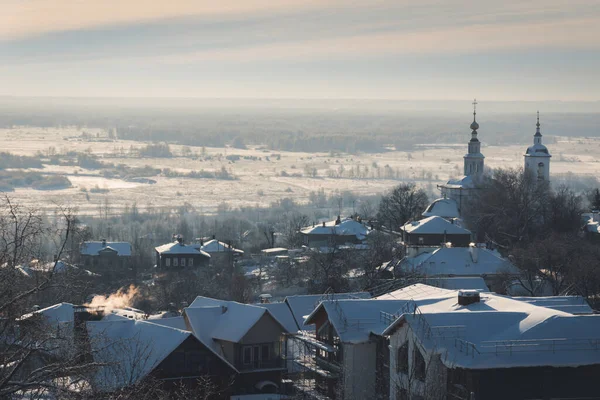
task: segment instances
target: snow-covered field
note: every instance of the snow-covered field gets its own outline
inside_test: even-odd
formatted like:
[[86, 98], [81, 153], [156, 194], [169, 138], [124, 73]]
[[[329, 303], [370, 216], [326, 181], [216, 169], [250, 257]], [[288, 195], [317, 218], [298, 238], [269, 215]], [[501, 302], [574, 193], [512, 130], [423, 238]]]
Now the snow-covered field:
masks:
[[[229, 207], [252, 206], [268, 206], [271, 202], [286, 197], [302, 202], [307, 202], [311, 191], [322, 189], [328, 194], [337, 191], [351, 191], [357, 194], [375, 194], [382, 193], [403, 181], [411, 180], [436, 192], [436, 185], [462, 172], [462, 160], [470, 135], [466, 131], [464, 146], [443, 146], [439, 148], [427, 148], [410, 152], [392, 151], [386, 153], [352, 155], [344, 154], [285, 152], [250, 148], [246, 150], [230, 148], [204, 148], [205, 154], [214, 156], [212, 160], [188, 157], [158, 158], [131, 158], [127, 156], [130, 148], [143, 147], [144, 143], [131, 141], [95, 142], [78, 140], [82, 130], [74, 128], [22, 128], [0, 129], [0, 150], [22, 155], [47, 154], [52, 152], [63, 153], [69, 151], [90, 152], [104, 158], [105, 162], [141, 167], [148, 165], [158, 168], [168, 168], [182, 172], [219, 170], [224, 166], [237, 180], [198, 179], [155, 177], [157, 184], [143, 184], [102, 177], [99, 172], [75, 167], [48, 166], [42, 171], [63, 174], [71, 180], [73, 187], [65, 190], [41, 191], [30, 189], [18, 189], [10, 195], [22, 203], [37, 207], [54, 208], [53, 202], [77, 207], [82, 214], [95, 214], [101, 204], [109, 203], [113, 212], [135, 202], [141, 208], [175, 207], [186, 203], [205, 213], [215, 212], [219, 204], [225, 202]], [[599, 176], [600, 164], [596, 154], [600, 149], [600, 138], [557, 138], [557, 143], [547, 143], [552, 155], [551, 173], [572, 173]], [[526, 146], [485, 146], [485, 132], [480, 132], [486, 165], [490, 167], [521, 167]], [[378, 168], [383, 172], [386, 166], [399, 173], [399, 179], [328, 178], [328, 170], [367, 168], [372, 175]], [[255, 160], [243, 159], [233, 162], [226, 159], [228, 155], [235, 155], [259, 158]], [[306, 177], [305, 166], [318, 171], [318, 178]], [[189, 147], [193, 154], [201, 154], [203, 150], [201, 144]], [[171, 150], [176, 155], [181, 154], [183, 146], [172, 145]], [[90, 192], [95, 187], [108, 190], [104, 193]], [[98, 130], [83, 128], [94, 136]], [[302, 177], [282, 176], [283, 171], [289, 175], [298, 174]]]

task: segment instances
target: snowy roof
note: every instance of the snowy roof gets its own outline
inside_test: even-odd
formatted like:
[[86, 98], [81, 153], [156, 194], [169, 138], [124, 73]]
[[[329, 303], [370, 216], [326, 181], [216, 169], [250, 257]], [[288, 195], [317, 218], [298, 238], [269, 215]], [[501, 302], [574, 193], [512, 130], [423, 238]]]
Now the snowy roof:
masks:
[[85, 255], [93, 256], [97, 256], [101, 250], [105, 250], [107, 247], [117, 252], [119, 256], [131, 256], [131, 247], [130, 243], [126, 242], [114, 242], [92, 241], [88, 241], [82, 243], [80, 250], [80, 254]]
[[328, 318], [338, 335], [341, 341], [347, 343], [360, 343], [368, 341], [372, 332], [381, 335], [388, 326], [390, 322], [384, 319], [380, 318], [381, 312], [392, 314], [398, 314], [407, 301], [401, 300], [348, 299], [341, 300], [324, 300], [306, 319], [306, 324], [315, 324], [314, 317], [323, 310], [327, 313]]
[[321, 294], [313, 295], [303, 295], [287, 296], [284, 301], [288, 304], [294, 318], [301, 330], [314, 330], [314, 326], [304, 324], [305, 317], [312, 313], [321, 301], [328, 299], [367, 299], [371, 297], [370, 293], [366, 292], [356, 292], [352, 293], [341, 293], [325, 295]]
[[239, 303], [232, 301], [220, 300], [199, 296], [188, 307], [184, 309], [184, 317], [193, 333], [201, 342], [235, 370], [235, 369], [227, 360], [224, 354], [221, 345], [215, 340], [223, 340], [238, 343], [254, 325], [265, 315], [269, 315], [282, 325], [282, 332], [286, 327], [276, 318], [272, 316], [267, 308], [263, 307]]
[[405, 258], [400, 264], [400, 268], [406, 272], [416, 273], [427, 276], [448, 275], [467, 276], [490, 275], [504, 273], [519, 274], [520, 270], [509, 261], [501, 257], [498, 252], [483, 248], [472, 247], [442, 247], [435, 250], [431, 253], [422, 253], [416, 257], [412, 258]]
[[546, 146], [540, 143], [537, 143], [527, 148], [525, 156], [546, 157], [551, 157], [548, 150]]
[[442, 187], [450, 189], [471, 189], [476, 187], [473, 176], [470, 175], [448, 180], [446, 184]]
[[88, 270], [83, 269], [71, 264], [67, 263], [62, 260], [59, 260], [55, 262], [50, 262], [43, 264], [37, 264], [30, 269], [47, 272], [53, 271], [54, 273], [58, 273], [79, 272], [86, 275], [91, 276], [101, 276]]
[[73, 309], [74, 305], [70, 303], [60, 303], [23, 315], [20, 319], [24, 320], [36, 315], [40, 315], [44, 316], [49, 323], [53, 325], [55, 324], [73, 322], [74, 318], [74, 313]]
[[460, 216], [458, 209], [458, 206], [455, 200], [447, 198], [440, 198], [433, 201], [422, 214], [422, 216], [427, 217], [436, 216], [444, 218], [459, 218]]
[[221, 242], [215, 239], [212, 239], [204, 244], [204, 245], [200, 247], [201, 250], [208, 253], [226, 252], [232, 251], [241, 254], [245, 253], [241, 250], [231, 247], [227, 243]]
[[531, 304], [549, 308], [574, 314], [593, 314], [594, 312], [585, 299], [581, 296], [549, 296], [547, 297], [513, 297], [513, 299], [519, 300]]
[[[477, 290], [481, 292], [489, 292], [489, 289], [482, 277], [426, 277], [419, 281], [423, 284], [440, 288], [455, 290], [463, 289], [472, 290]], [[394, 291], [375, 297], [377, 299], [394, 299]]]
[[194, 255], [201, 254], [207, 257], [210, 257], [210, 254], [198, 249], [192, 245], [187, 245], [176, 241], [171, 243], [166, 244], [156, 247], [155, 250], [160, 254], [182, 254], [187, 255], [192, 254]]
[[[548, 307], [543, 307], [533, 303], [491, 293], [482, 293], [480, 302], [464, 306], [457, 304], [458, 291], [431, 287], [426, 285], [417, 284], [394, 292], [396, 299], [405, 299], [409, 304], [383, 334], [393, 334], [396, 328], [406, 322], [410, 325], [426, 350], [442, 353], [442, 361], [449, 367], [459, 367], [475, 369], [540, 366], [550, 365], [554, 367], [600, 364], [600, 354], [597, 349], [600, 338], [600, 315], [575, 315]], [[418, 314], [412, 311], [418, 306]], [[420, 329], [424, 325], [428, 329]]]
[[441, 217], [437, 216], [431, 216], [418, 221], [414, 221], [400, 227], [400, 229], [410, 234], [458, 234], [471, 235], [470, 231]]
[[[74, 309], [76, 306], [70, 303], [60, 303], [24, 315], [19, 319], [24, 320], [36, 315], [41, 315], [45, 317], [48, 323], [52, 325], [68, 323], [73, 323], [74, 319]], [[112, 309], [102, 317], [102, 321], [110, 321], [132, 319], [141, 319], [145, 318], [145, 314], [143, 311], [129, 307], [117, 308]]]
[[293, 333], [297, 332], [299, 328], [288, 304], [284, 302], [278, 302], [276, 303], [271, 303], [261, 304], [258, 306], [268, 309], [270, 313], [271, 313], [288, 332]]
[[178, 317], [164, 318], [150, 318], [146, 321], [148, 322], [160, 325], [183, 330], [188, 330], [183, 316], [176, 316]]
[[185, 340], [191, 336], [191, 332], [139, 320], [127, 320], [122, 320], [87, 322], [86, 325], [95, 362], [105, 363], [109, 364], [99, 368], [93, 378], [94, 383], [102, 390], [109, 391], [134, 384], [145, 377], [153, 370]]
[[585, 228], [585, 229], [587, 232], [596, 233], [600, 233], [600, 226], [599, 222], [593, 220], [593, 218], [589, 218], [591, 219], [586, 223]]
[[336, 220], [330, 221], [325, 223], [325, 227], [323, 224], [316, 225], [312, 227], [307, 227], [302, 229], [300, 233], [314, 235], [329, 235], [352, 236], [356, 236], [358, 239], [363, 240], [369, 232], [369, 228], [354, 219], [349, 218], [342, 221], [336, 225]]
[[[195, 333], [196, 328], [206, 330], [208, 322], [210, 329], [210, 336], [213, 338], [238, 343], [245, 335], [267, 311], [266, 308], [253, 305], [239, 303], [232, 301], [219, 300], [198, 296], [190, 306], [185, 309], [186, 313]], [[211, 310], [205, 315], [197, 310]]]
[[277, 247], [275, 248], [271, 248], [263, 249], [262, 248], [261, 253], [265, 254], [278, 253], [283, 253], [288, 252], [288, 249], [286, 248], [281, 247]]

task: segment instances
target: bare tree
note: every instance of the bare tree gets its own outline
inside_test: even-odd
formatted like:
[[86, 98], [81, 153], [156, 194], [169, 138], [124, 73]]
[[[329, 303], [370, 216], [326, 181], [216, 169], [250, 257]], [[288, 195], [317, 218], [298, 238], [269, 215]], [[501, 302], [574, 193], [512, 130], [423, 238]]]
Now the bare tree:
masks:
[[419, 218], [421, 214], [426, 208], [428, 204], [428, 199], [424, 189], [418, 189], [415, 184], [402, 184], [396, 187], [390, 192], [382, 197], [377, 214], [377, 218], [379, 222], [385, 225], [389, 225], [389, 229], [396, 229], [411, 219]]
[[[17, 394], [27, 392], [31, 397], [36, 393], [68, 393], [78, 391], [77, 383], [85, 380], [85, 375], [90, 369], [96, 367], [94, 363], [81, 362], [79, 356], [73, 351], [72, 330], [49, 326], [38, 314], [25, 319], [20, 317], [30, 310], [31, 300], [39, 293], [53, 287], [57, 264], [67, 245], [72, 226], [73, 216], [69, 209], [59, 208], [60, 219], [54, 220], [52, 226], [45, 223], [42, 215], [39, 211], [19, 206], [6, 197], [2, 201], [0, 218], [1, 236], [0, 258], [5, 262], [1, 269], [0, 290], [0, 341], [0, 398], [8, 398]], [[50, 269], [44, 272], [40, 279], [35, 281], [20, 281], [17, 266], [38, 253], [39, 245], [47, 235], [61, 237], [56, 244], [56, 260]]]

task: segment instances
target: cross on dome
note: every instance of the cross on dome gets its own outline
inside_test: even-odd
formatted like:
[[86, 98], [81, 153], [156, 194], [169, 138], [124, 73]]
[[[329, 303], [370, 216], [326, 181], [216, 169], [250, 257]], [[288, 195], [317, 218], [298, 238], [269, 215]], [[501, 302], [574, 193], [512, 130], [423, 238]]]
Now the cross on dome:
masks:
[[[473, 114], [474, 118], [472, 124], [471, 123], [470, 128], [474, 131], [476, 131], [479, 127], [479, 125], [476, 121], [476, 105], [478, 104], [475, 98], [473, 102], [474, 110]], [[473, 132], [475, 133], [477, 132]]]

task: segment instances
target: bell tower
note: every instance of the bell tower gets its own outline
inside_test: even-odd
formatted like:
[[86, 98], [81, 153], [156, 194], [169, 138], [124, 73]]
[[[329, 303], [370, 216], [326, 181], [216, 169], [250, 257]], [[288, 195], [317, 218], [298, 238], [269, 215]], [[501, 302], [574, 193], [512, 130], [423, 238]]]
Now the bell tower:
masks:
[[481, 144], [477, 137], [478, 133], [479, 125], [476, 121], [476, 108], [477, 102], [475, 98], [472, 104], [474, 108], [473, 115], [473, 121], [470, 126], [471, 131], [471, 138], [468, 144], [468, 153], [464, 157], [464, 175], [467, 176], [481, 175], [483, 173], [484, 165], [484, 158], [485, 158], [481, 152]]

